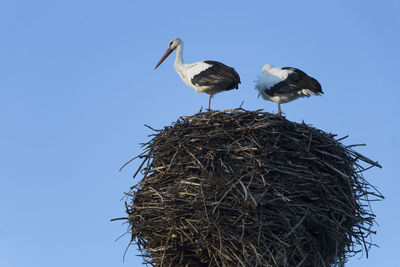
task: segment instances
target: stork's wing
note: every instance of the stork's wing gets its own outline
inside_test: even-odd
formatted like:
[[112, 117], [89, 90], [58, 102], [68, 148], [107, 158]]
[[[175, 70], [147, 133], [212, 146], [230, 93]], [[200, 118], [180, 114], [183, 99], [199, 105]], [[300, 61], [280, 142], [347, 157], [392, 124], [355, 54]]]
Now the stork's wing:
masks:
[[307, 74], [300, 70], [296, 68], [290, 67], [284, 67], [281, 69], [285, 70], [289, 70], [293, 72], [292, 73], [288, 75], [287, 80], [286, 78], [284, 82], [288, 85], [286, 86], [292, 87], [311, 90], [313, 93], [318, 94], [323, 94], [323, 92], [320, 84], [317, 80], [312, 77], [308, 76]]
[[240, 78], [237, 72], [232, 68], [227, 66], [222, 63], [215, 61], [203, 61], [212, 66], [206, 69], [194, 76], [191, 80], [192, 83], [197, 86], [213, 87], [217, 87], [226, 90], [234, 89], [235, 88], [237, 89], [240, 82]]

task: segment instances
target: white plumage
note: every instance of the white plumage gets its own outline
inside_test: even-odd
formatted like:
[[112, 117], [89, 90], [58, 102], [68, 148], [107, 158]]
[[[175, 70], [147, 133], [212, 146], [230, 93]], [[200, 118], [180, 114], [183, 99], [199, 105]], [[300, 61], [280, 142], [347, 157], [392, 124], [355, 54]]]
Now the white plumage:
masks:
[[177, 72], [183, 81], [189, 86], [195, 89], [197, 94], [198, 93], [202, 93], [206, 91], [206, 88], [200, 87], [195, 85], [191, 83], [192, 78], [195, 76], [213, 66], [204, 62], [195, 62], [197, 63], [187, 64], [186, 63], [180, 64], [174, 64], [174, 68]]

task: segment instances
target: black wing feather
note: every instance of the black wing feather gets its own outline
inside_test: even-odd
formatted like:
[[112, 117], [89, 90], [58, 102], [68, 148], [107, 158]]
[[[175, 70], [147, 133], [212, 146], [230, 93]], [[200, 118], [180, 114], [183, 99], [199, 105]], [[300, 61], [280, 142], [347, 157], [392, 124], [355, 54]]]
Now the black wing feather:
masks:
[[306, 89], [310, 89], [312, 91], [316, 94], [323, 94], [323, 92], [320, 84], [317, 80], [312, 77], [308, 76], [307, 74], [300, 70], [296, 68], [290, 67], [284, 67], [281, 69], [286, 70], [294, 71], [288, 75], [287, 79], [285, 79], [284, 83], [288, 86], [292, 88]]
[[229, 67], [222, 63], [215, 61], [203, 61], [206, 63], [212, 65], [211, 67], [194, 76], [191, 81], [194, 85], [201, 86], [211, 86], [219, 88], [226, 90], [237, 89], [240, 82], [240, 77], [237, 72], [233, 68]]

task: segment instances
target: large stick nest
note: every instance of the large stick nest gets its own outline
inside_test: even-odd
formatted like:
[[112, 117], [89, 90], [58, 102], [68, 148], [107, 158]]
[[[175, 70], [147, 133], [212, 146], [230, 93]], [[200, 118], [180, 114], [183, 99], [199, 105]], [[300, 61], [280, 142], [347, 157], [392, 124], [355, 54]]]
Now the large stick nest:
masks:
[[143, 161], [135, 175], [141, 173], [143, 178], [128, 194], [127, 213], [132, 242], [137, 243], [146, 263], [155, 266], [330, 266], [334, 264], [343, 266], [348, 257], [362, 251], [367, 252], [371, 244], [370, 237], [376, 219], [369, 207], [369, 201], [379, 199], [383, 196], [362, 177], [361, 172], [373, 166], [381, 166], [354, 151], [350, 146], [345, 146], [335, 136], [302, 123], [291, 122], [282, 117], [259, 111], [238, 110], [205, 112], [181, 118], [171, 126], [156, 132], [148, 143], [144, 144], [145, 152], [139, 156]]

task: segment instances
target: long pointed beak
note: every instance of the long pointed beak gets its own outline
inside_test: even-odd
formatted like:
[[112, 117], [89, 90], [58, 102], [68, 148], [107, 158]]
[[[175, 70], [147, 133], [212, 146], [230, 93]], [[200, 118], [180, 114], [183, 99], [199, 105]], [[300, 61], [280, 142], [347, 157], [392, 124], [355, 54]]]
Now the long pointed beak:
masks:
[[171, 54], [173, 50], [169, 48], [167, 50], [156, 66], [155, 69], [157, 69], [159, 65], [161, 65], [162, 62]]

